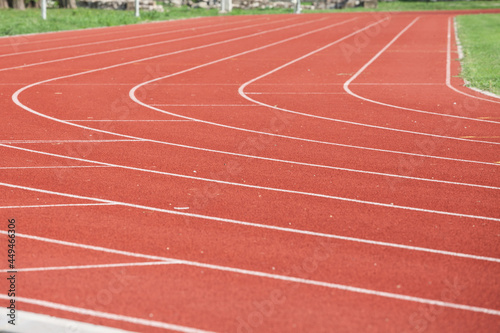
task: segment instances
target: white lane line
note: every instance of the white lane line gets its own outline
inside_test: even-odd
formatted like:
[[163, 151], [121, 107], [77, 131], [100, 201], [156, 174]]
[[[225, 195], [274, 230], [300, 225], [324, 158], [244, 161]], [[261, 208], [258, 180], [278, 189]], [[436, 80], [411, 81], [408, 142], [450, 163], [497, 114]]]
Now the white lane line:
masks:
[[[488, 120], [448, 114], [439, 113], [428, 111], [394, 105], [370, 99], [359, 95], [355, 93], [350, 90], [349, 85], [368, 67], [379, 57], [405, 32], [417, 21], [414, 21], [397, 35], [384, 47], [372, 58], [353, 75], [350, 79], [345, 82], [343, 86], [345, 91], [356, 98], [376, 104], [393, 108], [414, 112], [438, 116], [443, 117], [447, 117], [464, 120], [487, 123], [500, 124], [499, 122]], [[478, 142], [489, 143], [491, 144], [491, 142], [483, 141], [476, 141]], [[455, 138], [457, 140], [463, 140], [465, 139]], [[468, 141], [475, 141], [473, 140], [465, 140]]]
[[[268, 22], [241, 27], [228, 29], [207, 33], [178, 38], [159, 42], [144, 44], [105, 51], [97, 52], [81, 55], [57, 59], [35, 63], [5, 68], [0, 68], [0, 72], [15, 69], [31, 67], [46, 64], [83, 58], [93, 56], [141, 48], [163, 44], [186, 40], [189, 39], [205, 37], [206, 36], [245, 29], [252, 27], [266, 25], [279, 22], [294, 20], [295, 19], [285, 19], [275, 22]], [[184, 52], [187, 50], [192, 50], [216, 45], [243, 38], [247, 38], [250, 36], [266, 33], [267, 31], [251, 35], [245, 37], [230, 39], [219, 42], [217, 42], [198, 47], [194, 47], [190, 49], [185, 49], [178, 51], [174, 51], [167, 54], [176, 54]], [[131, 61], [119, 65], [134, 63], [146, 60], [158, 58], [164, 56], [163, 54], [138, 60]], [[93, 70], [84, 72], [87, 73], [92, 72]], [[106, 68], [117, 67], [115, 66], [110, 66]], [[309, 21], [303, 24], [311, 23]], [[46, 82], [53, 81], [51, 80], [47, 80]]]
[[171, 106], [190, 107], [254, 107], [257, 105], [251, 104], [150, 104], [148, 105], [155, 106]]
[[[16, 236], [23, 238], [55, 244], [73, 247], [113, 254], [126, 256], [131, 257], [151, 260], [155, 261], [170, 262], [178, 262], [178, 259], [167, 258], [144, 254], [138, 254], [133, 252], [113, 249], [97, 246], [58, 240], [42, 237], [29, 235], [21, 233], [16, 232]], [[0, 234], [8, 235], [8, 231], [0, 230]]]
[[[341, 86], [345, 83], [338, 82], [306, 83], [287, 83], [277, 82], [275, 83], [256, 83], [255, 86], [312, 86]], [[444, 85], [441, 83], [429, 83], [395, 82], [391, 83], [373, 82], [371, 83], [363, 82], [361, 83], [353, 83], [350, 85], [399, 85], [403, 86], [410, 85]], [[353, 75], [354, 73], [349, 74], [344, 75]]]
[[[209, 47], [246, 39], [251, 37], [260, 36], [269, 33], [288, 29], [306, 25], [318, 22], [323, 21], [327, 18], [321, 18], [316, 20], [293, 24], [282, 27], [267, 30], [255, 33], [208, 44], [166, 53], [149, 57], [143, 58], [108, 66], [76, 73], [53, 78], [33, 83], [29, 85], [25, 86], [18, 90], [12, 95], [12, 99], [16, 105], [31, 113], [50, 120], [72, 126], [80, 128], [92, 130], [97, 132], [104, 133], [136, 140], [142, 140], [144, 139], [131, 136], [93, 128], [69, 122], [43, 114], [32, 109], [23, 104], [19, 100], [19, 95], [24, 91], [35, 86], [51, 82], [62, 79], [69, 78], [91, 73], [102, 71], [148, 60], [155, 59]], [[343, 21], [341, 24], [356, 20], [356, 18]], [[323, 30], [339, 24], [334, 24], [318, 30]], [[282, 20], [278, 22], [287, 21], [288, 20]], [[185, 117], [177, 117], [181, 119]]]
[[[310, 167], [314, 167], [326, 169], [372, 175], [402, 179], [444, 184], [462, 186], [474, 187], [488, 189], [499, 190], [499, 187], [485, 185], [456, 182], [435, 179], [423, 178], [408, 176], [384, 173], [345, 168], [316, 164], [297, 162], [285, 160], [248, 155], [233, 153], [226, 153], [225, 154], [239, 157], [252, 158], [260, 160]], [[0, 147], [3, 147], [38, 154], [66, 159], [88, 163], [97, 164], [108, 167], [114, 167], [138, 171], [162, 174], [162, 172], [153, 170], [137, 168], [123, 165], [114, 164], [92, 160], [51, 153], [25, 148], [1, 144]], [[208, 149], [197, 148], [197, 150], [213, 153], [225, 153]], [[195, 149], [188, 146], [176, 145], [172, 145], [180, 148]]]
[[[454, 87], [451, 83], [451, 23], [452, 17], [451, 19], [451, 15], [448, 20], [447, 46], [447, 56], [446, 79], [446, 85], [454, 91], [466, 96], [477, 99], [493, 103], [500, 103], [500, 101], [497, 101], [476, 96], [469, 94], [458, 89]], [[476, 89], [473, 89], [482, 93], [486, 93], [489, 96], [495, 98], [500, 98], [500, 96], [474, 88]], [[458, 44], [459, 44], [458, 34], [456, 28], [456, 21], [455, 24], [455, 38]], [[459, 57], [462, 58], [463, 54]]]
[[[324, 194], [300, 191], [256, 185], [219, 180], [173, 173], [124, 166], [102, 162], [94, 162], [93, 163], [142, 172], [148, 172], [177, 178], [195, 180], [204, 182], [220, 184], [245, 188], [263, 190], [273, 192], [320, 198], [328, 199], [365, 205], [395, 209], [405, 210], [415, 212], [434, 214], [457, 217], [463, 217], [493, 221], [500, 221], [500, 218], [467, 214], [414, 207], [400, 205], [389, 203], [378, 202]], [[82, 159], [78, 159], [76, 160], [85, 161]]]
[[[138, 83], [97, 83], [98, 82], [90, 83], [71, 83], [45, 83], [44, 86], [104, 86], [133, 86]], [[210, 83], [158, 83], [155, 85], [160, 86], [212, 86], [239, 86], [239, 84]], [[5, 83], [7, 82], [0, 82], [0, 86], [3, 85], [11, 86], [14, 85], [28, 85], [32, 83], [27, 82], [23, 83], [17, 82]]]
[[8, 170], [27, 169], [61, 169], [82, 168], [107, 168], [111, 166], [99, 165], [91, 165], [89, 166], [47, 166], [27, 167], [22, 166], [16, 167], [0, 167], [0, 170]]
[[[352, 83], [350, 84], [351, 86], [356, 85], [374, 85], [378, 86], [382, 85], [395, 86], [411, 86], [415, 85], [419, 86], [421, 85], [425, 86], [427, 85], [434, 86], [434, 85], [438, 86], [442, 86], [444, 84], [440, 83], [413, 83], [409, 82], [405, 83], [381, 83], [383, 82], [377, 83], [378, 82], [372, 83], [368, 83], [364, 82], [366, 83]], [[341, 83], [338, 85], [342, 85], [345, 83]]]
[[[453, 140], [477, 143], [500, 145], [500, 142], [496, 142], [479, 140], [473, 140], [462, 137], [453, 137], [428, 133], [405, 130], [388, 127], [372, 125], [356, 122], [343, 120], [300, 112], [271, 105], [266, 103], [260, 102], [247, 96], [249, 94], [244, 92], [245, 88], [256, 81], [288, 66], [295, 63], [336, 44], [336, 42], [333, 42], [324, 46], [305, 55], [291, 61], [270, 71], [243, 84], [238, 91], [241, 96], [254, 103], [281, 111], [312, 118], [358, 126], [397, 132], [414, 135], [419, 135], [433, 137], [441, 139]], [[384, 49], [383, 49], [364, 66], [357, 74], [358, 75], [391, 45], [419, 19], [419, 17], [417, 17], [405, 28], [389, 42]], [[346, 92], [340, 93], [336, 92], [334, 94], [345, 94]], [[280, 93], [271, 93], [268, 94], [282, 94]], [[353, 80], [357, 75], [350, 79]]]
[[[162, 141], [141, 138], [93, 128], [77, 124], [72, 123], [49, 116], [38, 112], [22, 104], [19, 100], [19, 95], [22, 91], [39, 84], [51, 82], [59, 79], [81, 75], [91, 72], [95, 72], [121, 66], [130, 63], [129, 62], [98, 69], [60, 77], [38, 82], [22, 88], [15, 93], [12, 97], [13, 101], [19, 106], [27, 111], [42, 117], [65, 124], [102, 133], [123, 137], [151, 142], [161, 144], [182, 147], [197, 150], [209, 151], [234, 156], [242, 156], [250, 158], [261, 158], [259, 157], [207, 149], [192, 146], [175, 144]], [[281, 135], [257, 131], [241, 129], [237, 128], [237, 129], [251, 133], [266, 135], [288, 139], [301, 141], [319, 144], [356, 149], [385, 153], [435, 159], [450, 161], [489, 165], [498, 166], [498, 164], [494, 163], [451, 158], [404, 152], [372, 148], [350, 145], [314, 140], [304, 139]], [[169, 113], [177, 117], [186, 118], [173, 113]], [[157, 109], [157, 111], [164, 112], [163, 110]], [[188, 118], [192, 120], [197, 120], [193, 118]], [[239, 54], [232, 56], [235, 57], [239, 55]], [[148, 107], [154, 109], [154, 107]], [[364, 29], [371, 27], [369, 26]]]
[[[133, 86], [137, 84], [136, 82], [132, 83], [100, 83], [96, 82], [92, 83], [71, 83], [44, 83], [44, 86]], [[217, 83], [212, 83], [156, 83], [155, 86], [211, 86], [209, 87], [218, 86], [240, 86], [236, 83]], [[32, 83], [16, 83], [18, 82], [10, 83], [1, 83], [0, 81], [0, 85], [28, 85]]]
[[[442, 255], [460, 258], [477, 260], [500, 263], [500, 258], [489, 257], [434, 249], [386, 242], [363, 239], [361, 238], [349, 237], [318, 232], [281, 227], [270, 225], [249, 222], [212, 216], [177, 211], [127, 203], [120, 202], [97, 198], [92, 198], [71, 194], [42, 190], [23, 186], [1, 183], [0, 186], [23, 189], [31, 191], [56, 195], [61, 196], [88, 200], [115, 204], [133, 208], [147, 210], [156, 212], [195, 218], [204, 220], [220, 222], [250, 227], [295, 234], [333, 239], [345, 241], [385, 247], [394, 248], [411, 251], [415, 251]], [[156, 260], [159, 258], [150, 256], [148, 259]], [[119, 254], [125, 254], [126, 252], [119, 252], [113, 252]], [[8, 233], [0, 230], [0, 233]]]
[[[343, 92], [247, 92], [246, 95], [344, 95], [347, 93]], [[326, 118], [332, 120], [334, 120], [330, 118]], [[307, 114], [303, 114], [301, 115], [305, 115]]]
[[[49, 83], [59, 79], [81, 75], [91, 72], [95, 72], [117, 67], [131, 63], [132, 62], [128, 62], [107, 67], [64, 76], [51, 79], [32, 84], [22, 88], [15, 93], [12, 97], [13, 101], [19, 106], [29, 112], [50, 120], [68, 125], [103, 133], [131, 139], [166, 145], [179, 147], [202, 151], [212, 152], [226, 155], [265, 160], [294, 163], [304, 165], [315, 166], [312, 164], [301, 163], [261, 157], [202, 148], [193, 146], [177, 144], [156, 140], [141, 138], [98, 129], [68, 122], [41, 113], [29, 108], [21, 103], [18, 98], [20, 93], [25, 90], [36, 85], [44, 83]], [[397, 155], [414, 156], [420, 158], [426, 158], [485, 165], [499, 166], [499, 164], [494, 163], [451, 158], [421, 154], [404, 152], [358, 146], [327, 142], [316, 140], [303, 139], [257, 131], [239, 129], [251, 133], [267, 135], [289, 139], [319, 144], [323, 144], [332, 146], [371, 151], [375, 152], [395, 154]], [[409, 177], [394, 175], [389, 175], [409, 179], [420, 179], [415, 177]], [[176, 113], [171, 115], [179, 117]], [[165, 112], [162, 110], [158, 109], [159, 112]], [[147, 57], [140, 60], [147, 60]], [[343, 169], [347, 171], [349, 169]]]
[[[137, 253], [130, 253], [134, 257], [149, 258], [153, 257], [157, 260], [175, 260], [177, 264], [220, 271], [264, 278], [287, 282], [297, 283], [333, 289], [367, 295], [375, 296], [404, 301], [437, 306], [486, 314], [500, 316], [500, 310], [491, 309], [441, 301], [381, 291], [333, 283], [280, 275], [245, 269], [209, 264], [186, 260], [169, 258], [158, 256], [145, 255]], [[109, 252], [114, 254], [117, 250], [64, 241], [57, 240], [36, 236], [21, 234], [16, 233], [16, 236], [34, 239], [55, 244], [61, 244], [74, 247], [83, 248], [92, 248], [98, 251]], [[7, 234], [7, 231], [0, 231], [0, 233]]]
[[88, 120], [65, 120], [63, 121], [72, 122], [191, 122], [191, 120], [182, 119], [172, 120], [164, 120], [166, 119], [160, 120], [150, 120], [144, 119], [146, 120], [141, 120], [135, 119], [137, 120], [132, 119], [126, 120], [112, 120], [114, 119], [106, 120], [96, 120], [94, 119], [90, 120], [86, 119]]
[[117, 204], [111, 203], [92, 203], [78, 204], [74, 203], [76, 204], [58, 204], [36, 205], [28, 205], [6, 206], [0, 206], [0, 209], [14, 209], [35, 208], [50, 208], [69, 207], [77, 207], [98, 206], [112, 206]]
[[[295, 137], [247, 129], [203, 120], [196, 118], [185, 116], [175, 113], [166, 111], [142, 102], [135, 96], [135, 92], [141, 87], [155, 82], [220, 62], [245, 54], [269, 47], [288, 40], [284, 41], [273, 43], [266, 46], [244, 52], [200, 65], [178, 72], [141, 83], [130, 90], [129, 97], [135, 102], [145, 107], [162, 113], [187, 119], [210, 125], [245, 132], [306, 142], [358, 149], [388, 153], [392, 153], [445, 160], [481, 164], [492, 165], [498, 166], [495, 163], [475, 161], [420, 154], [409, 153], [389, 150], [356, 146]], [[292, 113], [301, 113], [273, 106], [259, 102], [245, 95], [243, 91], [245, 84], [239, 88], [240, 95], [252, 102], [271, 108]], [[327, 45], [330, 46], [352, 36], [381, 22], [387, 19], [382, 19], [362, 29], [360, 29]], [[444, 137], [446, 139], [452, 139], [474, 143], [499, 144], [488, 141], [483, 141], [449, 137]], [[398, 130], [398, 131], [421, 135], [435, 136], [437, 135]], [[313, 31], [287, 39], [289, 40], [301, 37], [315, 31]], [[363, 124], [363, 126], [374, 127], [379, 127], [370, 125]], [[286, 64], [275, 69], [275, 71], [286, 65]], [[313, 116], [317, 118], [323, 118], [325, 117]], [[330, 117], [324, 119], [332, 120]], [[358, 123], [347, 122], [347, 123], [358, 124]], [[301, 60], [300, 58], [293, 61]], [[301, 114], [310, 116], [309, 114]], [[248, 84], [253, 81], [245, 83]]]
[[35, 332], [40, 333], [109, 333], [134, 333], [134, 332], [98, 325], [73, 320], [65, 319], [43, 314], [24, 311], [16, 309], [16, 318], [21, 318], [15, 326], [7, 323], [8, 318], [1, 321], [0, 324], [0, 330], [4, 333], [31, 333]]
[[[202, 330], [179, 325], [172, 324], [156, 321], [110, 313], [61, 304], [47, 301], [16, 296], [16, 301], [48, 308], [89, 316], [107, 319], [124, 322], [151, 327], [173, 330], [177, 332], [194, 333], [208, 333], [209, 331]], [[0, 294], [0, 299], [4, 299], [6, 300], [11, 299], [6, 295]]]
[[99, 140], [91, 140], [93, 139], [85, 140], [0, 140], [0, 144], [20, 144], [43, 143], [100, 143], [123, 142], [137, 142], [144, 141], [144, 139], [140, 138], [134, 138], [130, 139], [121, 139]]
[[[106, 264], [84, 265], [57, 266], [53, 267], [46, 267], [24, 268], [16, 268], [16, 271], [25, 273], [28, 272], [33, 272], [63, 270], [91, 269], [102, 268], [132, 267], [141, 266], [154, 266], [175, 264], [180, 262], [174, 260], [170, 260], [168, 261], [142, 262], [126, 263]], [[12, 270], [8, 269], [0, 270], [0, 273], [6, 273]]]
[[[142, 102], [135, 96], [135, 92], [141, 87], [172, 77], [199, 69], [247, 54], [262, 50], [310, 35], [340, 25], [353, 21], [355, 19], [350, 19], [321, 28], [313, 30], [262, 46], [225, 57], [183, 70], [147, 81], [133, 87], [129, 92], [129, 97], [138, 104], [150, 109], [163, 113], [215, 126], [234, 130], [254, 133], [272, 136], [291, 138], [292, 139], [306, 141], [314, 141], [299, 138], [284, 136], [241, 128], [203, 120], [197, 118], [189, 117], [163, 110]], [[357, 30], [345, 36], [338, 39], [330, 44], [331, 45], [338, 43], [367, 29], [388, 19], [384, 18], [365, 27]], [[255, 104], [255, 101], [247, 97], [246, 99]]]
[[[109, 35], [127, 33], [130, 31], [124, 28], [132, 28], [134, 32], [149, 30], [154, 30], [160, 28], [172, 28], [172, 23], [182, 23], [186, 22], [178, 19], [175, 20], [157, 21], [148, 22], [147, 24], [141, 24], [142, 28], [137, 24], [132, 25], [126, 24], [127, 25], [108, 26], [67, 30], [42, 32], [14, 35], [4, 36], [0, 36], [0, 42], [4, 39], [11, 39], [16, 40], [4, 45], [0, 45], [0, 47], [12, 47], [13, 44], [18, 45], [32, 44], [76, 39], [98, 37]], [[17, 42], [21, 39], [29, 39], [26, 37], [49, 35], [51, 34], [55, 35], [66, 34], [71, 34], [71, 37], [63, 37], [51, 39], [37, 40], [29, 40], [22, 42]], [[93, 30], [106, 30], [108, 31], [97, 34], [84, 35], [82, 36], [77, 33], [90, 31]], [[188, 20], [199, 20], [207, 18], [214, 18], [212, 17], [193, 17]], [[152, 27], [152, 25], [157, 25], [156, 27]], [[161, 25], [165, 27], [157, 27]]]
[[[132, 86], [137, 83], [66, 83], [62, 84], [56, 83], [47, 83], [46, 86]], [[160, 86], [241, 86], [237, 83], [155, 83], [155, 85]], [[310, 84], [308, 83], [292, 84], [280, 83], [258, 83], [254, 86], [321, 86], [341, 86], [345, 83], [324, 83]], [[350, 83], [350, 86], [363, 85], [367, 85], [371, 86], [374, 85], [378, 86], [382, 85], [395, 86], [404, 86], [423, 85], [442, 86], [443, 83], [373, 83], [355, 83]], [[0, 85], [28, 85], [31, 83], [24, 83], [14, 82], [8, 83], [4, 82], [0, 82]]]
[[173, 30], [158, 32], [136, 36], [126, 37], [86, 43], [69, 45], [64, 46], [33, 50], [14, 53], [4, 54], [0, 54], [0, 58], [10, 56], [16, 56], [25, 54], [42, 52], [58, 50], [72, 48], [85, 46], [102, 44], [106, 44], [136, 39], [143, 39], [148, 37], [171, 34], [186, 31], [195, 32], [200, 29], [203, 30], [207, 28], [211, 28], [226, 25], [239, 24], [254, 21], [256, 20], [254, 19], [237, 22], [227, 22], [211, 25], [200, 27], [182, 28], [184, 29]]

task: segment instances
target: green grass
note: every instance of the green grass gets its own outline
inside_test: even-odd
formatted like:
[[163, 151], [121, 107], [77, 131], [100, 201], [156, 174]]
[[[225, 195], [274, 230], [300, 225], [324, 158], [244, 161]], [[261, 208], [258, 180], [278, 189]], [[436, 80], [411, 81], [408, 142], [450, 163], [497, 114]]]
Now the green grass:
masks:
[[470, 86], [489, 91], [494, 93], [500, 95], [500, 14], [482, 14], [478, 15], [466, 15], [457, 17], [458, 35], [463, 48], [464, 56], [462, 63], [462, 77], [470, 82]]
[[[165, 12], [141, 11], [141, 18], [136, 18], [133, 11], [88, 9], [84, 8], [72, 9], [47, 9], [47, 21], [41, 20], [41, 13], [39, 9], [28, 9], [24, 11], [9, 9], [0, 10], [0, 36], [26, 34], [30, 33], [56, 31], [111, 26], [177, 19], [206, 16], [213, 16], [220, 15], [218, 9], [210, 9], [192, 8], [184, 6], [182, 7], [165, 7]], [[281, 9], [257, 9], [245, 11], [246, 10], [235, 9], [229, 15], [293, 13], [293, 10]]]
[[136, 18], [133, 11], [88, 9], [80, 8], [74, 10], [70, 9], [47, 9], [47, 21], [41, 20], [41, 13], [39, 9], [28, 9], [25, 11], [19, 11], [11, 9], [5, 10], [0, 10], [0, 35], [12, 35], [42, 32], [68, 30], [108, 26], [112, 26], [173, 19], [215, 15], [219, 14], [217, 10], [194, 9], [184, 7], [180, 8], [166, 8], [165, 13], [155, 12], [141, 12], [141, 18]]
[[[41, 19], [40, 10], [36, 9], [29, 9], [25, 11], [18, 11], [10, 9], [0, 10], [0, 35], [13, 35], [42, 32], [79, 29], [86, 28], [129, 24], [194, 17], [220, 15], [217, 9], [197, 9], [186, 7], [165, 7], [165, 13], [153, 12], [141, 12], [141, 18], [135, 18], [132, 11], [86, 9], [80, 8], [75, 10], [67, 9], [48, 9], [48, 18], [45, 22]], [[500, 1], [454, 1], [432, 2], [399, 1], [380, 2], [376, 11], [432, 10], [447, 9], [471, 9], [500, 8]], [[229, 15], [258, 14], [269, 14], [292, 13], [293, 9], [261, 9], [245, 10], [235, 9]], [[361, 8], [339, 10], [327, 10], [331, 12], [345, 12], [374, 11]], [[304, 12], [321, 12], [317, 11], [304, 10]]]
[[[500, 1], [421, 1], [405, 0], [385, 2], [378, 1], [378, 8], [374, 9], [365, 9], [361, 7], [339, 10], [334, 10], [337, 11], [355, 12], [366, 11], [414, 11], [437, 10], [454, 10], [477, 9], [500, 9]], [[303, 12], [330, 12], [331, 10], [312, 11], [306, 10]]]

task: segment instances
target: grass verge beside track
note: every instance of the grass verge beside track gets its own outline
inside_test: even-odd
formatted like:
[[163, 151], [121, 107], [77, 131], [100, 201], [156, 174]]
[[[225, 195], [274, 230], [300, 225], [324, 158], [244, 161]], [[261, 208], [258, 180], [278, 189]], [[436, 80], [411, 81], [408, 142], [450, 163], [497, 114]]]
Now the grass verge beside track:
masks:
[[[374, 11], [415, 11], [438, 10], [455, 10], [478, 9], [496, 9], [500, 8], [500, 1], [424, 1], [412, 0], [386, 1], [379, 0], [377, 9], [367, 9], [360, 7], [338, 10], [334, 10], [332, 11], [341, 12], [345, 11], [351, 12]], [[318, 10], [314, 11], [310, 10], [305, 10], [302, 12], [330, 12], [333, 10]]]
[[[87, 9], [81, 8], [75, 10], [69, 9], [48, 9], [48, 19], [43, 22], [39, 9], [30, 9], [23, 11], [8, 9], [0, 9], [0, 36], [53, 31], [70, 30], [97, 27], [112, 26], [157, 21], [195, 17], [220, 15], [217, 9], [211, 9], [191, 8], [185, 7], [165, 7], [164, 13], [143, 11], [140, 18], [135, 18], [132, 11]], [[500, 8], [500, 1], [496, 1], [447, 1], [437, 2], [403, 1], [379, 2], [378, 9], [367, 9], [360, 7], [351, 9], [314, 11], [306, 9], [302, 12], [336, 12], [389, 11], [428, 10], [481, 9]], [[292, 13], [293, 9], [256, 9], [248, 10], [234, 9], [229, 15], [260, 14], [271, 14]], [[303, 4], [313, 4], [308, 1]]]
[[[141, 11], [140, 17], [136, 18], [133, 11], [92, 9], [85, 8], [71, 9], [47, 9], [47, 21], [41, 20], [41, 13], [40, 9], [28, 9], [24, 11], [9, 9], [4, 9], [0, 10], [0, 36], [67, 30], [123, 25], [140, 23], [144, 22], [161, 21], [207, 16], [214, 16], [221, 15], [218, 9], [213, 9], [191, 8], [186, 6], [180, 7], [174, 7], [164, 6], [165, 12], [147, 11]], [[259, 14], [269, 14], [292, 13], [292, 9], [270, 9], [240, 10], [236, 9], [228, 15]]]
[[500, 14], [482, 14], [480, 15], [466, 15], [457, 17], [458, 35], [463, 48], [464, 56], [462, 60], [462, 77], [469, 82], [469, 86], [492, 92], [500, 96]]
[[217, 15], [217, 10], [193, 9], [184, 7], [182, 8], [171, 8], [162, 13], [158, 12], [141, 12], [141, 18], [136, 18], [133, 11], [89, 9], [82, 8], [74, 9], [47, 9], [47, 21], [42, 20], [40, 9], [29, 9], [22, 11], [10, 9], [6, 10], [0, 10], [0, 35], [13, 35], [42, 32], [69, 30], [132, 24], [143, 22], [158, 21], [193, 17]]

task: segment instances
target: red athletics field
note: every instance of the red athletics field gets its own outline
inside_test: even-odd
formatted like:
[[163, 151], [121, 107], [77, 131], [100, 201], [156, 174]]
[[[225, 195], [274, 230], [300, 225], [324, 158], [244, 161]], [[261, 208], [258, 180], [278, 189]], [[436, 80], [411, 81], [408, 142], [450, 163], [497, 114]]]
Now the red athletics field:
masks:
[[[88, 332], [65, 319], [99, 325], [94, 332], [238, 332], [494, 332], [500, 329], [500, 100], [463, 87], [454, 22], [455, 15], [478, 12], [414, 12], [406, 13], [322, 14], [227, 17], [212, 17], [137, 25], [0, 38], [0, 189], [1, 205], [2, 331], [41, 332]], [[34, 313], [44, 320], [35, 330], [24, 328]]]

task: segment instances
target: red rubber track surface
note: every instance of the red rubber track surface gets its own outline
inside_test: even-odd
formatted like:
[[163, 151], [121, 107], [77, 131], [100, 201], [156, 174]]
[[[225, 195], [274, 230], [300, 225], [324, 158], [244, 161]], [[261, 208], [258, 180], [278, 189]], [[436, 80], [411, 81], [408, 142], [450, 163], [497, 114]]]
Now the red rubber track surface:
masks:
[[[139, 332], [491, 332], [500, 330], [500, 100], [470, 91], [457, 76], [460, 72], [453, 20], [456, 15], [477, 12], [450, 12], [334, 14], [218, 17], [14, 37], [0, 38], [0, 115], [3, 124], [0, 142], [0, 179], [3, 261], [3, 276], [7, 276], [7, 219], [16, 220], [17, 309]], [[4, 294], [0, 299], [3, 308], [9, 301]]]

